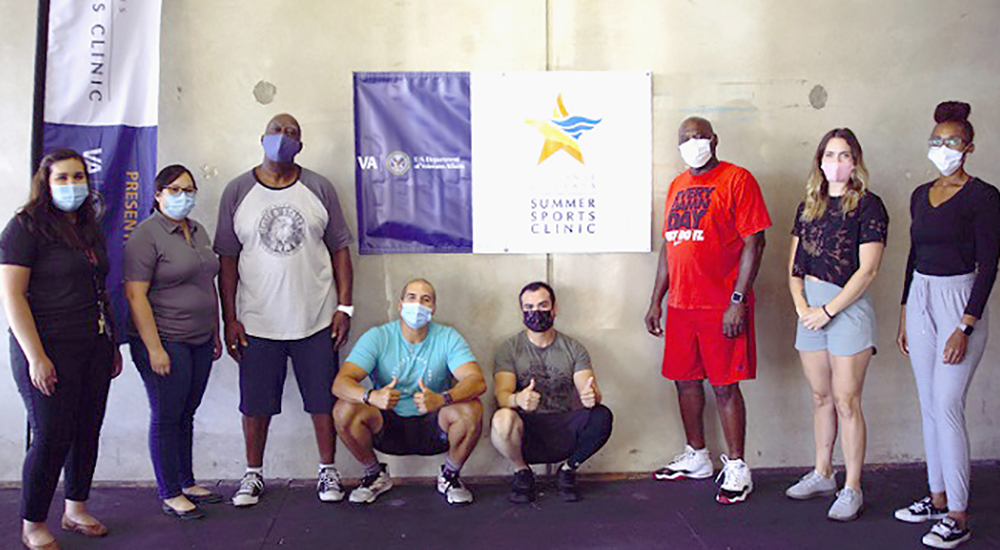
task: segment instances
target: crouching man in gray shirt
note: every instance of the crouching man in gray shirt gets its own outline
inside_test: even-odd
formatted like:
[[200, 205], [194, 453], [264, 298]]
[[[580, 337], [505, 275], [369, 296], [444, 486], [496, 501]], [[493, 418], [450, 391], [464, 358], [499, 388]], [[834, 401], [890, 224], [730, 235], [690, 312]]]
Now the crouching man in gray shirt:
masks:
[[579, 501], [576, 479], [576, 469], [603, 446], [611, 435], [613, 417], [611, 411], [601, 403], [602, 399], [588, 352], [578, 341], [555, 330], [553, 324], [557, 311], [554, 290], [545, 282], [533, 282], [521, 289], [520, 301], [526, 329], [504, 342], [496, 353], [494, 373], [498, 409], [493, 416], [491, 438], [496, 449], [512, 463], [515, 469], [509, 499], [513, 503], [526, 503], [534, 498], [534, 476], [528, 464], [563, 462], [556, 475], [559, 495], [566, 501]]

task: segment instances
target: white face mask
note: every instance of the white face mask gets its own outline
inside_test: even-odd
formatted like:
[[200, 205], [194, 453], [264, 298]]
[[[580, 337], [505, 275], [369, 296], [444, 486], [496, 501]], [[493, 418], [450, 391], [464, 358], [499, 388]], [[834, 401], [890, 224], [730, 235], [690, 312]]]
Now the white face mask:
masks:
[[931, 147], [928, 152], [928, 158], [936, 167], [942, 175], [946, 177], [951, 175], [957, 171], [962, 164], [965, 152], [952, 149], [944, 145], [936, 147]]
[[705, 166], [712, 157], [711, 144], [711, 139], [701, 139], [693, 138], [679, 145], [678, 149], [685, 163], [692, 168], [696, 169]]

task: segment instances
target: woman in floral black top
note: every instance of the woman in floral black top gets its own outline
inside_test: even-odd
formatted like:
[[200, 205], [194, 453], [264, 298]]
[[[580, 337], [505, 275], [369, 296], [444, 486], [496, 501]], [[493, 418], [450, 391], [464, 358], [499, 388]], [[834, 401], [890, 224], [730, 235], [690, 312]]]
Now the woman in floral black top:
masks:
[[[789, 287], [798, 317], [796, 344], [814, 398], [815, 468], [785, 492], [790, 497], [798, 500], [838, 494], [828, 513], [830, 519], [848, 521], [857, 518], [863, 503], [860, 480], [866, 445], [866, 427], [861, 406], [863, 382], [876, 342], [875, 316], [867, 290], [879, 269], [887, 237], [888, 215], [880, 198], [868, 189], [868, 176], [859, 142], [851, 130], [844, 128], [830, 131], [822, 139], [815, 153], [804, 200], [798, 207], [794, 226], [789, 265]], [[832, 454], [839, 424], [842, 429], [841, 443], [846, 465], [845, 487], [838, 493], [832, 465]]]

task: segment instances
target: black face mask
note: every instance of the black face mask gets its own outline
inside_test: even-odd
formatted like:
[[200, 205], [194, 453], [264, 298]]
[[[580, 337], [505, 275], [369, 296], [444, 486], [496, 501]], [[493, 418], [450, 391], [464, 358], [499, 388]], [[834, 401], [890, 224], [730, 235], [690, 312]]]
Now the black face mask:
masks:
[[523, 311], [523, 318], [524, 325], [530, 330], [534, 332], [544, 332], [550, 329], [553, 325], [554, 319], [552, 310], [542, 311], [544, 310], [535, 310], [533, 311]]

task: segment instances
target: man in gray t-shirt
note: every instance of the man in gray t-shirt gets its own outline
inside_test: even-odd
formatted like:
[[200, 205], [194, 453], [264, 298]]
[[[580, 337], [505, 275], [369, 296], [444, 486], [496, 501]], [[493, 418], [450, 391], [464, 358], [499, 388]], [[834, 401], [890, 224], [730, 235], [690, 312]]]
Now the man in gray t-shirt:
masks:
[[557, 313], [554, 290], [545, 282], [534, 282], [523, 287], [519, 299], [526, 329], [504, 342], [496, 352], [494, 368], [495, 392], [498, 408], [492, 419], [491, 439], [497, 450], [509, 460], [515, 468], [509, 500], [516, 503], [527, 503], [534, 497], [534, 476], [528, 464], [564, 462], [557, 472], [557, 484], [560, 495], [567, 501], [579, 500], [575, 472], [580, 465], [602, 447], [610, 436], [612, 425], [612, 412], [601, 403], [602, 398], [587, 351], [578, 341], [555, 330], [552, 326]]
[[330, 390], [338, 367], [337, 351], [346, 343], [350, 327], [353, 273], [349, 250], [350, 236], [334, 186], [325, 178], [294, 163], [294, 157], [302, 148], [300, 125], [291, 115], [281, 114], [270, 119], [261, 140], [264, 151], [263, 163], [229, 182], [221, 198], [214, 248], [220, 259], [219, 283], [227, 350], [240, 366], [240, 403], [246, 447], [247, 470], [233, 499], [234, 506], [255, 505], [263, 491], [263, 455], [270, 419], [281, 412], [281, 394], [290, 357], [305, 409], [312, 419], [319, 453], [318, 498], [325, 502], [343, 500], [344, 494], [334, 462], [336, 444], [332, 416], [334, 400]]

